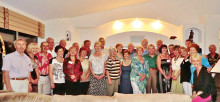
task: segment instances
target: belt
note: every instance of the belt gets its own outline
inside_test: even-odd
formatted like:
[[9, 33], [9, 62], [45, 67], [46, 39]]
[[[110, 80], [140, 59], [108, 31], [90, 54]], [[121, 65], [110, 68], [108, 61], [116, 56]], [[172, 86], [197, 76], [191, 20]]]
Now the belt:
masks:
[[42, 74], [39, 76], [48, 76], [48, 74]]
[[159, 70], [156, 68], [151, 68], [148, 70]]
[[11, 78], [11, 80], [26, 80], [28, 78]]

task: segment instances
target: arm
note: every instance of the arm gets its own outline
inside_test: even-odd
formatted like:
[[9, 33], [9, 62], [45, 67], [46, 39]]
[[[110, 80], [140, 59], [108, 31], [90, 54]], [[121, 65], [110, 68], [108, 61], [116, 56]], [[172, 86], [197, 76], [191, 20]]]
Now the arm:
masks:
[[109, 74], [108, 70], [106, 70], [106, 73], [108, 81], [109, 84], [112, 85], [112, 82], [110, 77]]
[[4, 71], [6, 70], [3, 71], [4, 79], [6, 87], [7, 90], [11, 90], [12, 92], [12, 87], [11, 87], [9, 75], [9, 71]]
[[50, 64], [49, 67], [50, 68], [49, 71], [49, 75], [50, 79], [51, 89], [55, 88], [55, 86], [53, 78], [53, 71], [54, 69], [52, 64]]
[[172, 67], [172, 60], [168, 55], [168, 59], [169, 59], [171, 63], [170, 66], [168, 79], [170, 79], [172, 75], [172, 70], [173, 72]]
[[89, 67], [90, 71], [94, 78], [95, 77], [97, 80], [98, 78], [94, 73], [92, 67], [92, 63], [93, 62], [89, 61]]
[[105, 73], [106, 69], [105, 71], [106, 63], [104, 63], [104, 68], [103, 73], [100, 77], [99, 75], [99, 79], [103, 78], [104, 77], [106, 72]]
[[157, 67], [160, 73], [166, 78], [167, 78], [167, 77], [161, 67], [161, 58], [159, 54], [157, 57]]

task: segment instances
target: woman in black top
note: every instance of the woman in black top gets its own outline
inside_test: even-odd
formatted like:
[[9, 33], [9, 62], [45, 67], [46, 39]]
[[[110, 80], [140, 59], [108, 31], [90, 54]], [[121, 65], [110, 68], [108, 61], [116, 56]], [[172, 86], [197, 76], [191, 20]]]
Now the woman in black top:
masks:
[[182, 57], [184, 58], [180, 66], [181, 68], [181, 73], [180, 82], [182, 83], [185, 95], [186, 94], [192, 96], [192, 85], [190, 83], [191, 73], [190, 66], [191, 64], [189, 60], [189, 56], [186, 48], [184, 47], [180, 47], [179, 49], [181, 56]]
[[211, 75], [211, 74], [207, 72], [207, 68], [203, 66], [202, 67], [201, 61], [202, 63], [202, 57], [200, 55], [196, 54], [195, 54], [191, 57], [191, 61], [193, 65], [196, 69], [196, 71], [194, 73], [194, 78], [193, 91], [193, 95], [195, 98], [191, 101], [194, 102], [207, 102], [211, 100], [214, 102], [216, 101], [216, 97], [217, 93], [215, 84], [214, 80]]

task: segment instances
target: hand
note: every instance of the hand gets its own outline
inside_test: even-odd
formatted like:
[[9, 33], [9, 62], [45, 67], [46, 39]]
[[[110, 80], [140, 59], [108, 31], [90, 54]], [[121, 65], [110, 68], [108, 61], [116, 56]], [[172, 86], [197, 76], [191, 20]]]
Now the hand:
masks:
[[7, 90], [12, 91], [13, 91], [11, 87], [12, 86], [10, 86], [6, 88]]
[[28, 92], [31, 92], [32, 90], [32, 84], [30, 82], [28, 85]]
[[112, 84], [112, 83], [111, 79], [108, 81], [111, 86]]
[[76, 78], [75, 75], [70, 75], [70, 77], [72, 80]]
[[208, 73], [211, 73], [212, 68], [207, 68]]
[[173, 76], [172, 77], [173, 80], [177, 80], [177, 76], [175, 75]]
[[141, 83], [145, 78], [147, 76], [144, 75], [143, 74], [139, 80]]
[[197, 94], [197, 95], [201, 95], [203, 92], [202, 91], [198, 91]]
[[55, 87], [55, 85], [52, 81], [51, 83], [51, 89], [54, 89]]

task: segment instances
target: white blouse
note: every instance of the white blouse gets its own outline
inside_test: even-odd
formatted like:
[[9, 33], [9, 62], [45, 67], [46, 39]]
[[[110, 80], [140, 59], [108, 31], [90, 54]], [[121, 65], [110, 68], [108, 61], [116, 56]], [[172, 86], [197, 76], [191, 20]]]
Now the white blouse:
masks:
[[107, 59], [105, 54], [101, 55], [103, 56], [95, 57], [94, 54], [92, 54], [91, 56], [90, 54], [89, 61], [91, 61], [92, 65], [92, 69], [94, 74], [102, 74], [104, 70], [104, 64], [106, 60]]
[[180, 66], [184, 58], [178, 58], [175, 62], [175, 58], [173, 58], [172, 61], [172, 70], [175, 70], [180, 69]]

